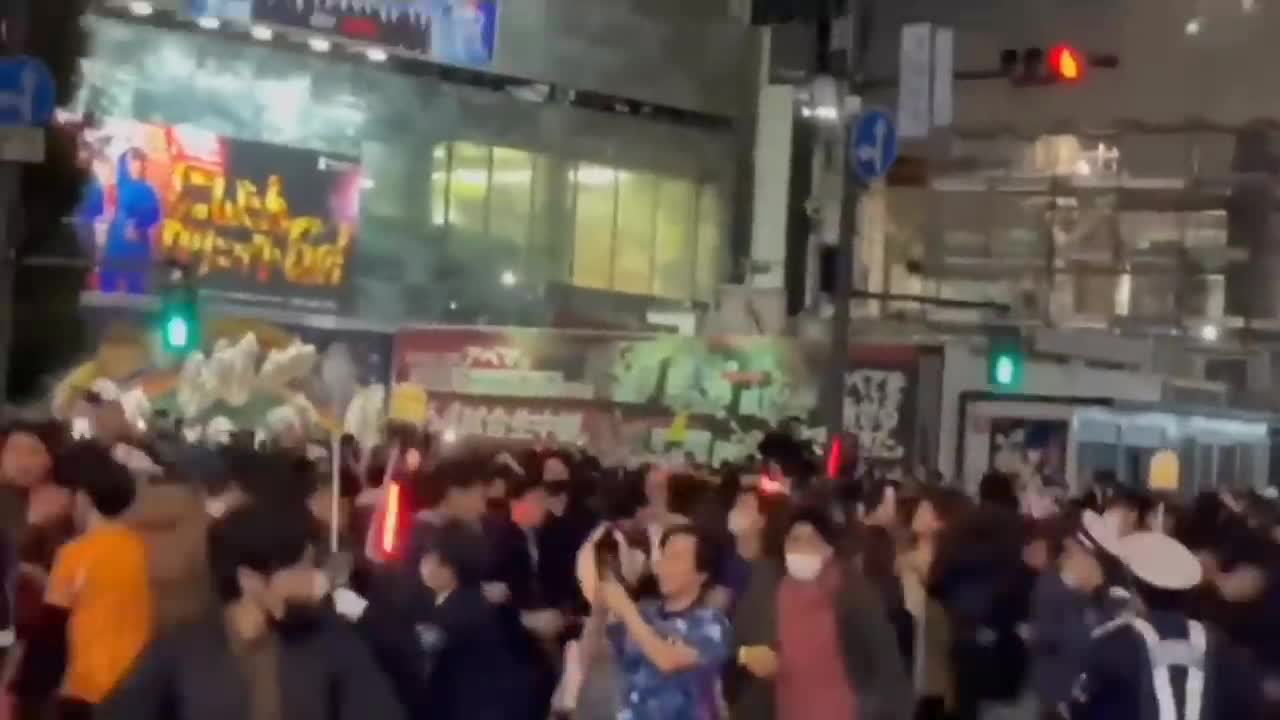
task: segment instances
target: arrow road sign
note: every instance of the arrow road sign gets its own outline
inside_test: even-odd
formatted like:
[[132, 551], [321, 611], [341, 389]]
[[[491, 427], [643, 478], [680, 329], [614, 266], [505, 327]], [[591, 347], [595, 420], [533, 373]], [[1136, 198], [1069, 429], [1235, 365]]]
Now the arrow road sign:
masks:
[[15, 127], [37, 127], [46, 126], [52, 121], [56, 101], [54, 81], [48, 68], [41, 60], [28, 57], [17, 57], [0, 60], [0, 126]]
[[849, 167], [855, 177], [864, 182], [870, 182], [885, 176], [897, 158], [898, 146], [897, 134], [892, 121], [887, 114], [879, 111], [868, 111], [859, 116], [849, 127], [848, 159]]
[[45, 136], [43, 128], [52, 122], [56, 103], [55, 84], [49, 69], [41, 60], [27, 57], [0, 58], [0, 162], [38, 163], [43, 161], [45, 152]]

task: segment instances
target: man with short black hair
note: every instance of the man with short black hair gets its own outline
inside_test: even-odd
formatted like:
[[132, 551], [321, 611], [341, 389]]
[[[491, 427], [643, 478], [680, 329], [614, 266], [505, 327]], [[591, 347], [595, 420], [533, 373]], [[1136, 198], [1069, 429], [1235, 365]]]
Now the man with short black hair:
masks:
[[410, 541], [404, 560], [404, 568], [415, 577], [418, 565], [432, 545], [432, 538], [441, 526], [454, 521], [478, 527], [487, 507], [487, 462], [477, 455], [466, 454], [443, 459], [422, 476], [420, 486], [414, 489], [415, 495], [424, 506], [414, 519]]
[[542, 607], [545, 594], [539, 581], [538, 570], [541, 559], [538, 543], [540, 531], [548, 516], [548, 495], [543, 485], [532, 478], [517, 477], [508, 485], [506, 495], [507, 511], [502, 517], [492, 513], [487, 516], [483, 525], [491, 550], [490, 577], [507, 585], [513, 597], [513, 605], [521, 608]]
[[93, 709], [122, 678], [149, 642], [153, 627], [153, 600], [148, 577], [146, 549], [142, 537], [120, 520], [135, 499], [135, 480], [128, 469], [114, 459], [109, 449], [93, 441], [81, 441], [59, 454], [53, 467], [56, 481], [73, 490], [75, 521], [83, 534], [58, 550], [48, 581], [39, 625], [31, 640], [28, 656], [41, 658], [44, 671], [29, 679], [38, 689], [35, 696], [61, 686], [60, 718], [92, 718]]
[[535, 479], [516, 475], [507, 486], [508, 515], [501, 517], [490, 514], [484, 525], [492, 558], [488, 578], [510, 591], [511, 599], [500, 607], [507, 643], [516, 662], [527, 700], [519, 704], [516, 717], [537, 720], [546, 718], [556, 683], [556, 672], [551, 660], [565, 626], [565, 618], [559, 609], [551, 606], [539, 572], [542, 559], [539, 547], [541, 530], [548, 516], [548, 497], [544, 486]]
[[156, 640], [92, 717], [103, 720], [354, 720], [361, 718], [400, 720], [406, 717], [364, 644], [352, 629], [325, 605], [326, 577], [315, 565], [312, 547], [314, 520], [303, 505], [253, 501], [230, 511], [209, 528], [207, 559], [221, 605], [217, 613]]

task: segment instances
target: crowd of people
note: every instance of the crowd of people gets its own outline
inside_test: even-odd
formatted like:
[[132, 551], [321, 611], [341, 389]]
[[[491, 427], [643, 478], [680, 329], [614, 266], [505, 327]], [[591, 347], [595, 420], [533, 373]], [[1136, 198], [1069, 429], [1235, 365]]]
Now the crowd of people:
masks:
[[1223, 491], [1187, 500], [1126, 488], [1102, 474], [1081, 497], [1031, 502], [1013, 478], [992, 472], [974, 496], [930, 478], [890, 478], [851, 458], [832, 478], [816, 471], [788, 437], [772, 437], [758, 460], [714, 470], [683, 462], [608, 468], [577, 448], [486, 449], [441, 444], [414, 428], [390, 427], [384, 445], [363, 449], [347, 438], [332, 463], [291, 439], [263, 446], [199, 447], [102, 423], [94, 438], [75, 440], [57, 423], [14, 422], [0, 439], [0, 549], [6, 581], [3, 679], [9, 717], [123, 720], [500, 720], [825, 720], [992, 719], [1238, 720], [1280, 718], [1280, 504], [1263, 493]]

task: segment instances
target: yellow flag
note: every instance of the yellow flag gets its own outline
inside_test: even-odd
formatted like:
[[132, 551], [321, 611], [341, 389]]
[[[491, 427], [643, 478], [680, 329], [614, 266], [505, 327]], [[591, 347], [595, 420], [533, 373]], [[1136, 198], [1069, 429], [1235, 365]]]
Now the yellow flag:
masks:
[[683, 444], [686, 440], [688, 432], [688, 413], [680, 413], [674, 417], [671, 425], [667, 431], [667, 442], [671, 444]]
[[409, 423], [421, 428], [427, 424], [428, 395], [425, 389], [421, 385], [414, 383], [399, 383], [394, 388], [391, 394], [388, 410], [388, 420], [398, 422]]

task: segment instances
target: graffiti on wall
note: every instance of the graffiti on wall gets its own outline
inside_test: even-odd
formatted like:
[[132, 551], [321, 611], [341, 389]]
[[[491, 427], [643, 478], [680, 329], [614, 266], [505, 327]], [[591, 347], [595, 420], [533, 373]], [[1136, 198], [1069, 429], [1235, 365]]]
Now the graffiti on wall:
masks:
[[845, 427], [859, 438], [861, 448], [868, 457], [890, 460], [905, 459], [906, 447], [900, 435], [909, 385], [907, 372], [899, 370], [871, 369], [858, 369], [846, 374]]
[[[394, 365], [397, 379], [419, 382], [431, 393], [433, 423], [442, 431], [500, 439], [545, 438], [586, 443], [602, 455], [668, 452], [674, 444], [702, 461], [714, 463], [752, 455], [764, 434], [786, 419], [799, 419], [814, 441], [825, 439], [816, 411], [825, 351], [786, 339], [765, 337], [694, 338], [666, 335], [558, 331], [438, 328], [403, 332], [397, 336]], [[913, 436], [916, 362], [913, 348], [896, 347], [853, 354], [846, 384], [846, 428], [858, 438], [865, 458], [896, 461], [907, 457]], [[682, 418], [679, 433], [672, 431], [677, 418]]]

